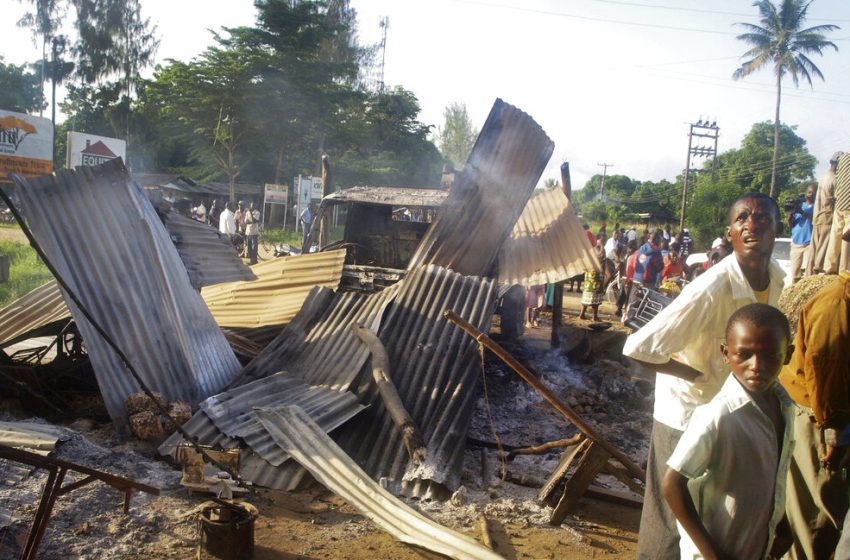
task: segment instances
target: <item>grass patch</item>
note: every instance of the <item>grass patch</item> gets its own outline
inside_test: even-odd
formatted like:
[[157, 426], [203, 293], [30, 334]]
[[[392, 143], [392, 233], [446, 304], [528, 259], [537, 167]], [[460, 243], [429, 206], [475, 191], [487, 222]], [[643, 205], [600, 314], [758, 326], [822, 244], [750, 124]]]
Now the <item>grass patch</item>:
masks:
[[[284, 243], [300, 247], [302, 242], [302, 233], [278, 228], [266, 228], [261, 235], [261, 240], [273, 244]], [[329, 242], [334, 242], [342, 239], [343, 235], [343, 226], [338, 226], [331, 229]]]
[[0, 284], [0, 307], [4, 307], [25, 294], [53, 279], [52, 275], [44, 264], [37, 256], [36, 252], [27, 244], [6, 240], [0, 240], [0, 254], [8, 255], [10, 262], [9, 281]]

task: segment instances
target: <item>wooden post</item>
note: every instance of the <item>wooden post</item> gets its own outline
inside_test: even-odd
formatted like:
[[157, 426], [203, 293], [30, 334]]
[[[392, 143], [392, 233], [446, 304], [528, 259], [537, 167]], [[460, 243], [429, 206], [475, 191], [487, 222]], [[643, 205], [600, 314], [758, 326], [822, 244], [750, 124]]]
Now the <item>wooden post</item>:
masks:
[[583, 454], [576, 469], [571, 477], [566, 482], [561, 500], [554, 509], [550, 518], [550, 525], [560, 525], [567, 514], [578, 502], [580, 498], [589, 487], [596, 476], [607, 463], [610, 457], [609, 453], [596, 442], [590, 442]]
[[[555, 348], [560, 347], [560, 339], [559, 334], [562, 323], [563, 311], [563, 293], [564, 281], [554, 283], [554, 288], [552, 312], [552, 327], [550, 339], [550, 347]], [[560, 167], [562, 188], [565, 195], [569, 202], [572, 203], [572, 195], [570, 171], [568, 162], [563, 162]]]
[[[323, 154], [322, 159], [322, 175], [323, 197], [328, 195], [334, 192], [332, 181], [332, 172], [328, 156]], [[325, 209], [321, 214], [321, 218], [318, 244], [320, 248], [324, 247], [329, 243], [331, 225], [329, 212]]]
[[385, 348], [375, 333], [359, 324], [353, 323], [351, 328], [355, 333], [369, 348], [372, 355], [372, 371], [373, 377], [385, 406], [395, 425], [402, 435], [404, 444], [412, 462], [417, 466], [425, 459], [426, 451], [424, 442], [415, 426], [413, 419], [405, 409], [402, 401], [389, 375], [389, 360]]

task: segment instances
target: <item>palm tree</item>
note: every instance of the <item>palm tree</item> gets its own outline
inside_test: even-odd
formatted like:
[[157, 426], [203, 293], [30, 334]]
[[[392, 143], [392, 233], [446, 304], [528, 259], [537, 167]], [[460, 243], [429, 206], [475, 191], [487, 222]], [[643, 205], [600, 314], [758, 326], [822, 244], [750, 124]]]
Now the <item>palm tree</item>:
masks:
[[772, 65], [776, 79], [777, 92], [774, 125], [774, 145], [770, 194], [771, 198], [775, 195], [776, 169], [779, 146], [781, 85], [783, 77], [787, 74], [791, 75], [795, 88], [799, 85], [800, 76], [812, 86], [812, 75], [824, 80], [822, 73], [807, 55], [815, 53], [822, 56], [824, 48], [831, 47], [837, 51], [838, 47], [832, 42], [827, 40], [823, 34], [840, 28], [835, 25], [828, 24], [802, 29], [808, 9], [813, 0], [781, 0], [778, 8], [769, 0], [757, 0], [753, 5], [758, 8], [760, 16], [760, 25], [745, 23], [737, 23], [749, 30], [736, 38], [753, 47], [741, 56], [748, 59], [733, 73], [733, 79], [741, 79], [764, 67]]

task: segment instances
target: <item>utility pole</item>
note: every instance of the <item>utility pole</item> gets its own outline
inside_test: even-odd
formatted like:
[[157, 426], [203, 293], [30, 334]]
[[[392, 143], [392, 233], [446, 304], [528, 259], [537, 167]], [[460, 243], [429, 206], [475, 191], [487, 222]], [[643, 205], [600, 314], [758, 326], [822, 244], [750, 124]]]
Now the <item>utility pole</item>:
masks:
[[[706, 158], [711, 157], [716, 164], [717, 145], [719, 134], [719, 128], [714, 120], [710, 124], [707, 118], [704, 123], [701, 117], [697, 122], [689, 125], [689, 140], [684, 179], [680, 219], [679, 231], [683, 231], [685, 220], [689, 180], [691, 169], [691, 156]], [[716, 165], [712, 165], [712, 182], [716, 177]], [[707, 140], [713, 140], [713, 145], [707, 146], [703, 143]], [[695, 138], [697, 145], [694, 145]]]
[[380, 45], [381, 55], [381, 59], [379, 79], [379, 91], [384, 91], [384, 78], [385, 58], [386, 46], [387, 32], [389, 28], [389, 20], [388, 16], [382, 16], [378, 25], [382, 28], [382, 37]]
[[607, 174], [607, 167], [614, 167], [614, 164], [604, 163], [597, 163], [598, 166], [603, 167], [603, 175], [601, 183], [600, 194], [600, 198], [604, 203], [604, 191], [605, 181]]

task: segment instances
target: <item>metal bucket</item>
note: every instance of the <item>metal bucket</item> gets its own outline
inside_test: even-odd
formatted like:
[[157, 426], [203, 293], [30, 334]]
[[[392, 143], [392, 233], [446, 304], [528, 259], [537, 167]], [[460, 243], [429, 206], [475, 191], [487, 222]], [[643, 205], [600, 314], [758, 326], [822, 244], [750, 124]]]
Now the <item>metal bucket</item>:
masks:
[[205, 551], [209, 556], [223, 560], [248, 560], [253, 558], [254, 546], [254, 532], [255, 520], [259, 511], [249, 503], [232, 503], [221, 501], [208, 502], [202, 506], [199, 517], [199, 530], [200, 542], [199, 547]]

